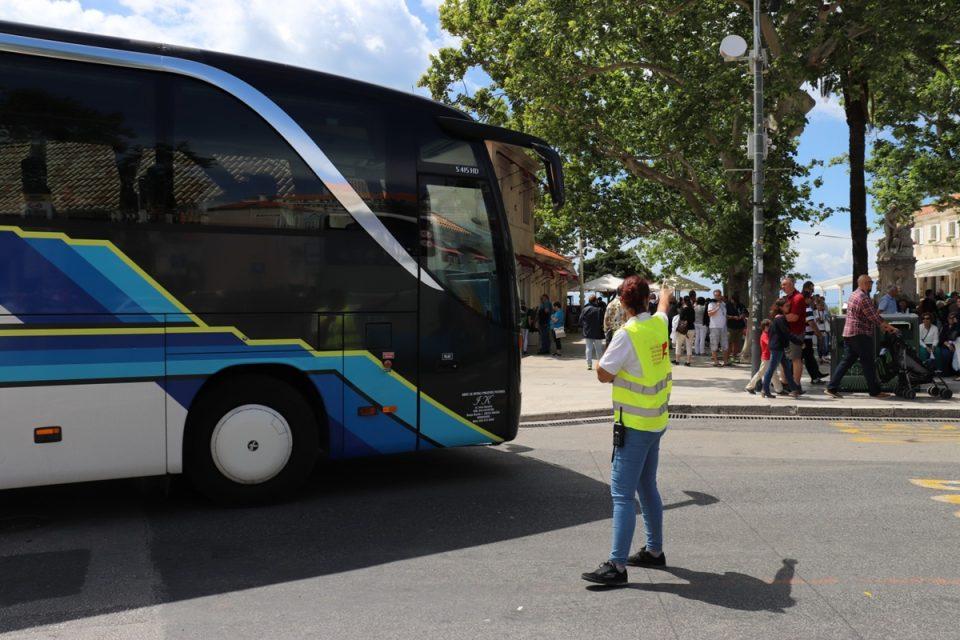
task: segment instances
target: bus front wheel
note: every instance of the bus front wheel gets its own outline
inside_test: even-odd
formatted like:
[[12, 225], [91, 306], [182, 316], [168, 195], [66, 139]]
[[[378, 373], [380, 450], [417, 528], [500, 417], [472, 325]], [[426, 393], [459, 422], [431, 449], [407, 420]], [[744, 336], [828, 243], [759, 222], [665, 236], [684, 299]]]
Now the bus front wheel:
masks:
[[314, 411], [301, 393], [283, 381], [265, 375], [245, 374], [221, 381], [200, 399], [199, 406], [192, 408], [185, 444], [185, 470], [192, 483], [201, 493], [217, 502], [232, 504], [242, 504], [275, 501], [288, 497], [304, 482], [313, 469], [318, 454], [319, 440]]

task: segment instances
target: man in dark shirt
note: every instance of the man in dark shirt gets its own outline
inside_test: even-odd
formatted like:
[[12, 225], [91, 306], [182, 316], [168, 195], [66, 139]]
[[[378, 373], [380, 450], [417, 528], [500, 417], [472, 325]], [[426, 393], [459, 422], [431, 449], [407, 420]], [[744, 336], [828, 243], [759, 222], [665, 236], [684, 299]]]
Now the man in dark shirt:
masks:
[[728, 349], [726, 355], [726, 360], [728, 364], [734, 364], [734, 358], [739, 359], [739, 354], [742, 346], [742, 342], [746, 325], [746, 308], [741, 303], [738, 294], [734, 293], [726, 304], [728, 335]]
[[592, 371], [592, 364], [594, 357], [599, 361], [603, 353], [603, 340], [605, 336], [603, 327], [604, 315], [604, 310], [599, 303], [596, 296], [590, 296], [588, 304], [584, 308], [580, 316], [580, 322], [586, 344], [585, 354], [587, 363], [587, 369]]

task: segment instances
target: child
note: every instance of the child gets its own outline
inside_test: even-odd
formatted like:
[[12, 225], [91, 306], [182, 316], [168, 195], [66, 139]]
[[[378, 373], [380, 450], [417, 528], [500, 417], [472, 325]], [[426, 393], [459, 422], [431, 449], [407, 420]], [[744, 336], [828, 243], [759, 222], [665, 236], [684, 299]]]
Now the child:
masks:
[[[769, 366], [770, 357], [769, 340], [769, 330], [771, 323], [771, 319], [764, 319], [761, 323], [760, 345], [761, 349], [761, 364], [756, 373], [751, 379], [745, 389], [749, 394], [755, 394], [757, 388], [760, 384], [766, 371]], [[772, 380], [774, 391], [780, 393], [783, 389], [780, 376], [775, 375]]]

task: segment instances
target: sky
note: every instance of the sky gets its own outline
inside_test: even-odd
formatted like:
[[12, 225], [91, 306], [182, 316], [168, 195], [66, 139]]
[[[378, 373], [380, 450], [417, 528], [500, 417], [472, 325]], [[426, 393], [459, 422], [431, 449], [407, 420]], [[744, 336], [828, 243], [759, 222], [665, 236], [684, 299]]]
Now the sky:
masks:
[[[0, 0], [0, 19], [216, 50], [318, 69], [408, 91], [415, 91], [416, 81], [429, 64], [429, 54], [456, 41], [439, 28], [438, 7], [443, 0]], [[797, 225], [799, 253], [796, 269], [817, 281], [849, 273], [851, 266], [849, 217], [841, 212], [815, 228]], [[847, 129], [840, 103], [834, 98], [818, 98], [800, 141], [798, 160], [830, 159], [846, 152]], [[825, 184], [814, 193], [814, 200], [835, 208], [848, 205], [848, 177], [845, 165], [819, 169]], [[870, 237], [871, 265], [876, 251], [876, 233]], [[875, 217], [868, 201], [870, 223]]]

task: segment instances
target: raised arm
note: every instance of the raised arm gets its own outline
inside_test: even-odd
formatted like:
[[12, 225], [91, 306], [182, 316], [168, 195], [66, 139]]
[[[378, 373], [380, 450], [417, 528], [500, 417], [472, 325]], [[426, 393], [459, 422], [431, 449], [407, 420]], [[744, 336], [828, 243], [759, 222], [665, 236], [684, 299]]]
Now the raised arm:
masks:
[[660, 295], [658, 305], [657, 312], [666, 314], [669, 312], [670, 304], [670, 297], [672, 293], [671, 287], [667, 284], [663, 284], [660, 291]]

